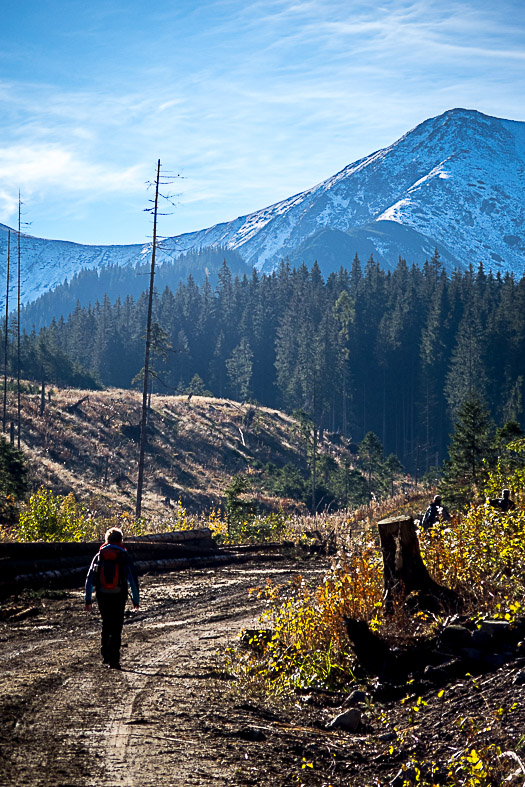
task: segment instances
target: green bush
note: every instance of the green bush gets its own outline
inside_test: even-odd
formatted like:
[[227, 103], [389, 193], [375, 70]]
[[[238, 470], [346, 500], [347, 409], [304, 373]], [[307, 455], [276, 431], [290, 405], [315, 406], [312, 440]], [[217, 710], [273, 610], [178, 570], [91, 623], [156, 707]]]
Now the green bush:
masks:
[[250, 488], [250, 483], [247, 477], [241, 474], [236, 474], [232, 479], [230, 484], [225, 490], [225, 511], [227, 519], [228, 529], [228, 534], [231, 539], [238, 535], [240, 530], [247, 519], [252, 519], [256, 513], [256, 505], [254, 499], [245, 497]]
[[42, 488], [30, 497], [29, 502], [21, 512], [16, 533], [18, 541], [80, 541], [92, 539], [96, 534], [96, 524], [94, 519], [86, 512], [85, 508], [76, 503], [73, 493], [66, 496], [55, 496], [52, 491]]
[[246, 520], [239, 523], [235, 531], [232, 536], [232, 540], [243, 543], [250, 542], [261, 542], [277, 540], [283, 537], [289, 519], [281, 512], [274, 512], [264, 516], [260, 515], [252, 516], [248, 516]]
[[309, 501], [310, 490], [300, 470], [292, 464], [288, 463], [281, 468], [277, 468], [267, 465], [267, 474], [270, 476], [269, 481], [269, 486], [272, 492], [278, 497], [294, 499], [303, 502]]
[[16, 522], [18, 515], [17, 502], [25, 496], [27, 491], [27, 469], [24, 455], [18, 450], [7, 442], [4, 437], [0, 435], [0, 521], [10, 524]]

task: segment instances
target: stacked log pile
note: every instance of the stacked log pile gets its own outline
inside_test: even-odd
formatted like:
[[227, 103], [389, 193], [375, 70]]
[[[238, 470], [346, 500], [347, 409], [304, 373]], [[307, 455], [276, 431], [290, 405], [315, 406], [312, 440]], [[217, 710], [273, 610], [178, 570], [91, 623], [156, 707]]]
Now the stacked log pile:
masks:
[[[92, 559], [101, 546], [101, 542], [32, 542], [28, 543], [4, 542], [0, 544], [0, 598], [5, 598], [25, 588], [58, 587], [77, 587], [82, 585]], [[232, 559], [232, 555], [221, 551], [214, 542], [209, 529], [202, 529], [164, 533], [126, 539], [125, 546], [132, 557], [139, 574], [161, 571], [171, 571], [192, 566], [216, 565]]]

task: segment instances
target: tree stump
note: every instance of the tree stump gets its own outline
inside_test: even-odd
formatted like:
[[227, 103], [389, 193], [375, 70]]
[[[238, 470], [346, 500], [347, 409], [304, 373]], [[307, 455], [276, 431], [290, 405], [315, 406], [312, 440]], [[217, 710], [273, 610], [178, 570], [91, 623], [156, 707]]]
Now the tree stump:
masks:
[[461, 604], [461, 599], [456, 592], [440, 585], [431, 578], [421, 556], [419, 543], [413, 518], [405, 515], [381, 520], [378, 524], [381, 548], [383, 555], [385, 602], [387, 611], [392, 612], [394, 598], [402, 599], [412, 594], [413, 607], [434, 612], [442, 611], [447, 612], [457, 611]]

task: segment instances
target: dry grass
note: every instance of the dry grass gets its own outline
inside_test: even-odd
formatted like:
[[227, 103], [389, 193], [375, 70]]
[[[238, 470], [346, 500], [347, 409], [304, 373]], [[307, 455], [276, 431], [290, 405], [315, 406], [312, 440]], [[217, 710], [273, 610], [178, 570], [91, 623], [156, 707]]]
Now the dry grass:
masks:
[[[225, 488], [235, 473], [244, 472], [252, 475], [256, 483], [262, 466], [269, 461], [279, 467], [288, 462], [304, 465], [304, 446], [295, 421], [278, 410], [214, 398], [152, 395], [143, 512], [146, 517], [168, 515], [177, 507], [179, 499], [189, 513], [200, 513], [221, 506]], [[46, 486], [59, 494], [74, 493], [77, 499], [88, 502], [93, 511], [102, 515], [134, 510], [138, 455], [138, 442], [142, 400], [141, 393], [116, 389], [95, 392], [70, 389], [54, 390], [41, 416], [39, 393], [22, 395], [22, 448], [29, 458], [32, 487]], [[272, 509], [280, 502], [260, 492], [257, 496], [261, 508]], [[339, 447], [326, 440], [321, 449], [337, 455]], [[14, 397], [9, 404], [10, 413], [15, 411]]]
[[291, 518], [288, 524], [288, 530], [291, 538], [295, 540], [305, 533], [317, 533], [322, 541], [327, 541], [331, 539], [338, 548], [347, 549], [354, 549], [354, 536], [358, 533], [371, 532], [373, 539], [378, 539], [377, 522], [386, 517], [406, 514], [415, 517], [425, 510], [433, 494], [432, 490], [426, 490], [414, 487], [410, 495], [399, 494], [382, 501], [373, 501], [369, 504], [353, 510], [342, 510], [331, 513], [324, 513], [314, 516], [307, 514], [297, 514]]

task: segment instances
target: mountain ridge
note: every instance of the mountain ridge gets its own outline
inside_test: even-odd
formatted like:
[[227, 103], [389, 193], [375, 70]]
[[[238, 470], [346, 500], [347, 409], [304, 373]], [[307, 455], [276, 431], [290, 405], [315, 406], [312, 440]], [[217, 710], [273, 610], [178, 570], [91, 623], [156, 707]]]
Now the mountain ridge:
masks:
[[[525, 270], [525, 122], [491, 117], [476, 110], [453, 109], [417, 125], [392, 144], [354, 162], [313, 187], [253, 213], [200, 230], [167, 238], [159, 243], [157, 258], [159, 265], [191, 251], [218, 246], [237, 251], [249, 266], [268, 273], [275, 269], [285, 256], [300, 263], [301, 246], [313, 245], [323, 271], [323, 257], [337, 256], [330, 265], [350, 265], [353, 249], [343, 241], [344, 252], [337, 253], [325, 236], [323, 243], [315, 243], [315, 236], [324, 229], [346, 233], [358, 252], [358, 246], [368, 249], [384, 267], [393, 268], [400, 254], [410, 263], [422, 264], [437, 247], [447, 270], [482, 263], [487, 267], [521, 276]], [[87, 246], [67, 241], [49, 241], [24, 234], [22, 240], [24, 265], [22, 275], [22, 302], [27, 303], [81, 270], [112, 264], [125, 266], [145, 263], [152, 245]], [[5, 269], [7, 229], [0, 224], [0, 265]]]

